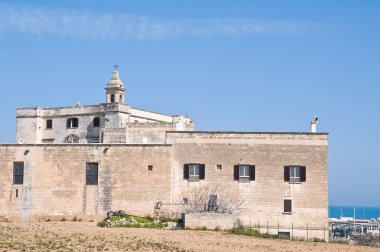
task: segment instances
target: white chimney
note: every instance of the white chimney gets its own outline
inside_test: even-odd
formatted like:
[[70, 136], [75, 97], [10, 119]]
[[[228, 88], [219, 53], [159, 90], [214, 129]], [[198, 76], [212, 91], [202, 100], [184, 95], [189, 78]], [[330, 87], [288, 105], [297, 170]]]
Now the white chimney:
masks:
[[318, 118], [317, 116], [314, 116], [313, 120], [311, 121], [310, 130], [312, 133], [316, 133], [317, 132], [317, 128]]

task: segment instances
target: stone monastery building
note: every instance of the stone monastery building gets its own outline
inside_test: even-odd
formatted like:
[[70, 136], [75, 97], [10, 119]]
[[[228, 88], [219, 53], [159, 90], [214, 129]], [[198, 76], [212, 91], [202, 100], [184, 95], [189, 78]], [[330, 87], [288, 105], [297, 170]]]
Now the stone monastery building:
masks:
[[[119, 76], [116, 68], [106, 87], [106, 102], [97, 105], [51, 108], [23, 108], [17, 110], [17, 144], [0, 144], [0, 220], [40, 220], [77, 217], [87, 221], [103, 219], [108, 211], [122, 209], [129, 213], [142, 216], [157, 213], [157, 202], [164, 209], [172, 204], [191, 204], [191, 192], [202, 186], [222, 185], [231, 194], [243, 203], [244, 211], [239, 213], [239, 221], [246, 223], [252, 223], [279, 227], [268, 232], [274, 233], [291, 231], [281, 227], [318, 227], [314, 231], [308, 230], [308, 237], [326, 238], [323, 229], [328, 227], [328, 133], [304, 132], [216, 132], [194, 131], [194, 122], [188, 117], [167, 115], [135, 108], [125, 103], [125, 87]], [[295, 236], [306, 236], [305, 231], [298, 231]], [[217, 202], [221, 197], [213, 195], [213, 200]]]

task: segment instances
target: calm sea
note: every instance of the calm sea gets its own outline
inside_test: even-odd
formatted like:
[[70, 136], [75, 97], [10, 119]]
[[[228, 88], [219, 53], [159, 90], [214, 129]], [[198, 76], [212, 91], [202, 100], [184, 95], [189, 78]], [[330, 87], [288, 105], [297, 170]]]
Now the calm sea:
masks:
[[355, 215], [356, 219], [364, 219], [379, 218], [380, 216], [380, 206], [378, 207], [371, 207], [355, 206], [329, 206], [329, 217], [332, 218], [339, 218], [340, 216], [347, 217], [354, 217], [354, 207], [355, 207]]

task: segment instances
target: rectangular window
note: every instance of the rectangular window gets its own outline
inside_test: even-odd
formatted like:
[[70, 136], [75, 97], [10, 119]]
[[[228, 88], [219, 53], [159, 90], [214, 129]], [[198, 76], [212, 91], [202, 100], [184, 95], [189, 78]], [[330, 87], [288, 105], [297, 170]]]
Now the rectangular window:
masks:
[[67, 121], [67, 128], [77, 128], [78, 126], [78, 120], [79, 122], [78, 118], [68, 118]]
[[93, 121], [93, 127], [100, 127], [100, 118], [99, 117], [95, 117]]
[[245, 179], [243, 178], [249, 179], [250, 169], [251, 168], [247, 165], [239, 165], [239, 178], [241, 179]]
[[284, 213], [291, 213], [292, 211], [292, 200], [290, 199], [284, 199]]
[[221, 164], [217, 164], [219, 165], [216, 165], [216, 169], [218, 170], [222, 170], [223, 168]]
[[234, 168], [234, 180], [245, 182], [243, 181], [251, 181], [255, 180], [255, 166], [253, 165], [249, 165], [242, 164], [238, 165], [235, 165]]
[[14, 162], [13, 165], [13, 184], [23, 184], [24, 170], [24, 162]]
[[294, 183], [305, 182], [306, 180], [306, 167], [304, 166], [296, 166], [292, 165], [294, 166], [285, 166], [284, 169], [284, 181], [287, 182]]
[[148, 171], [153, 171], [153, 165], [148, 165]]
[[87, 163], [86, 166], [86, 185], [98, 185], [98, 163]]
[[290, 181], [293, 182], [300, 182], [300, 167], [291, 166], [290, 169]]
[[47, 121], [46, 119], [46, 129], [52, 129], [53, 127], [53, 120], [52, 119], [48, 119]]
[[200, 180], [204, 180], [205, 178], [205, 165], [203, 164], [197, 164], [193, 163], [191, 164], [185, 164], [184, 167], [184, 179], [191, 180], [196, 180], [194, 181]]
[[198, 164], [190, 164], [189, 167], [189, 179], [197, 180], [199, 179], [200, 171], [200, 165]]

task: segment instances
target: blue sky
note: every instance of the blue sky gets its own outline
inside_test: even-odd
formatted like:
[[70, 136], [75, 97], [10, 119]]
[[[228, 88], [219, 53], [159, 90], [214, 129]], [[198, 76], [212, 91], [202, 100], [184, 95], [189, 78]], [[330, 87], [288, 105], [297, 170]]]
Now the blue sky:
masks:
[[308, 131], [310, 121], [315, 114], [320, 118], [318, 131], [329, 132], [329, 204], [380, 206], [380, 163], [378, 159], [380, 152], [380, 14], [380, 1], [241, 1], [143, 1], [0, 1], [0, 110], [2, 117], [0, 128], [0, 143], [15, 143], [15, 108], [40, 106], [45, 107], [75, 105], [78, 100], [82, 104], [96, 104], [105, 101], [104, 87], [111, 76], [115, 62], [119, 65], [120, 75], [127, 87], [126, 102], [136, 107], [172, 114], [187, 114], [195, 120], [197, 130], [270, 131]]

